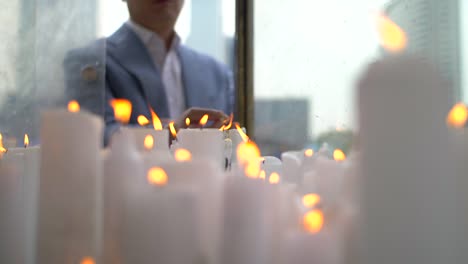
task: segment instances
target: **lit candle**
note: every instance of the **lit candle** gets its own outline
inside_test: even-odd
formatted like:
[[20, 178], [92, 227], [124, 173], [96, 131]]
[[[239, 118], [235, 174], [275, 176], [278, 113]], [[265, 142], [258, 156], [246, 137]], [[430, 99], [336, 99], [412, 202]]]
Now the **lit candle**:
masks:
[[191, 188], [171, 187], [171, 180], [162, 168], [156, 167], [148, 172], [147, 179], [138, 177], [134, 178], [135, 183], [125, 189], [126, 194], [123, 220], [124, 226], [123, 239], [124, 243], [123, 252], [124, 263], [137, 263], [141, 264], [160, 263], [170, 264], [191, 263], [200, 263], [199, 241], [197, 234], [197, 219], [196, 196]]
[[215, 160], [223, 169], [225, 166], [224, 152], [225, 146], [223, 132], [216, 129], [183, 129], [179, 131], [177, 136], [178, 140], [178, 146], [185, 149], [189, 150], [192, 154], [194, 160], [202, 159], [206, 159]]
[[100, 184], [102, 167], [100, 147], [102, 143], [103, 131], [103, 122], [101, 118], [85, 112], [72, 112], [77, 109], [70, 107], [70, 112], [63, 110], [52, 110], [44, 112], [42, 116], [41, 137], [41, 156], [39, 210], [37, 250], [37, 263], [77, 263], [86, 256], [90, 256], [96, 258], [97, 254], [99, 230], [98, 225], [98, 215], [99, 207], [98, 188]]
[[200, 241], [203, 259], [209, 263], [219, 263], [217, 254], [219, 250], [220, 220], [221, 216], [222, 196], [222, 189], [225, 177], [223, 172], [218, 165], [211, 160], [190, 160], [190, 152], [184, 149], [180, 149], [175, 153], [175, 157], [178, 163], [172, 162], [160, 165], [164, 169], [169, 177], [171, 186], [186, 188], [193, 188], [196, 196], [197, 208], [199, 208], [199, 212], [197, 221], [199, 225], [197, 228]]

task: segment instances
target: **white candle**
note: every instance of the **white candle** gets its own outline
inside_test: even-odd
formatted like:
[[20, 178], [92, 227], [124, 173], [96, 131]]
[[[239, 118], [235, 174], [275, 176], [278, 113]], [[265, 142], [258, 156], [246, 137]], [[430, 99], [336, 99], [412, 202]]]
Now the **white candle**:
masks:
[[[126, 189], [125, 208], [123, 220], [124, 226], [123, 246], [124, 263], [137, 263], [141, 264], [160, 263], [169, 264], [192, 263], [199, 263], [201, 256], [199, 249], [199, 240], [197, 236], [197, 218], [198, 208], [196, 208], [196, 196], [191, 189], [166, 186], [155, 186], [151, 185], [143, 178], [135, 178], [136, 183]], [[167, 179], [170, 185], [171, 179]]]
[[134, 134], [134, 138], [135, 146], [136, 144], [138, 150], [142, 152], [145, 151], [144, 145], [144, 141], [146, 136], [149, 135], [153, 136], [154, 140], [154, 150], [169, 150], [169, 132], [167, 129], [161, 130], [157, 130], [145, 128], [124, 128], [124, 130], [128, 130], [132, 132]]
[[265, 156], [267, 157], [263, 157], [263, 160], [261, 166], [262, 170], [266, 172], [265, 173], [268, 181], [268, 177], [273, 173], [277, 173], [280, 177], [282, 180], [283, 172], [283, 168], [282, 161], [279, 159], [275, 157], [269, 156]]
[[199, 212], [197, 221], [199, 225], [197, 228], [200, 241], [203, 258], [209, 263], [218, 263], [219, 240], [220, 230], [220, 223], [222, 200], [222, 189], [225, 178], [224, 173], [214, 161], [206, 160], [178, 163], [173, 162], [160, 165], [166, 172], [170, 180], [170, 186], [189, 188], [193, 188], [197, 197], [197, 207], [200, 211]]
[[302, 162], [303, 156], [303, 152], [301, 151], [290, 151], [282, 153], [281, 158], [283, 166], [283, 179], [288, 182], [299, 184], [301, 180], [301, 176], [300, 169]]
[[0, 158], [0, 232], [4, 238], [0, 240], [0, 263], [25, 263], [25, 252], [24, 225], [25, 221], [22, 208], [23, 201], [22, 196], [23, 192], [24, 170], [24, 153], [11, 153]]
[[190, 151], [194, 159], [207, 159], [214, 160], [220, 165], [223, 169], [225, 165], [224, 153], [225, 145], [224, 139], [223, 132], [216, 129], [181, 129], [177, 135], [179, 147], [184, 148]]
[[231, 147], [232, 151], [231, 160], [231, 164], [237, 164], [237, 160], [236, 151], [239, 145], [244, 142], [242, 138], [237, 129], [230, 129], [228, 132], [228, 136], [231, 141]]
[[272, 238], [274, 210], [268, 197], [267, 186], [263, 180], [255, 180], [244, 177], [232, 176], [227, 179], [225, 187], [224, 200], [223, 229], [221, 245], [221, 261], [218, 263], [229, 264], [250, 263], [263, 264], [272, 263], [272, 247], [273, 243]]
[[100, 155], [100, 148], [103, 136], [103, 123], [101, 118], [87, 113], [71, 113], [64, 110], [51, 110], [43, 113], [41, 127], [41, 158], [38, 233], [37, 252], [37, 263], [78, 263], [87, 256], [97, 259], [98, 240], [100, 231], [98, 228], [99, 194], [102, 166]]
[[336, 236], [328, 230], [315, 234], [310, 234], [303, 231], [294, 231], [290, 232], [285, 240], [283, 250], [282, 263], [293, 264], [308, 264], [312, 263], [329, 264], [339, 264], [341, 261], [338, 249], [338, 244], [336, 240]]
[[103, 243], [102, 247], [103, 251], [103, 263], [122, 263], [123, 241], [122, 219], [124, 215], [125, 189], [139, 179], [143, 179], [145, 175], [144, 165], [142, 155], [137, 149], [134, 143], [134, 134], [127, 130], [124, 130], [114, 136], [109, 152], [105, 155], [104, 162], [103, 193]]
[[449, 136], [445, 122], [446, 116], [450, 108], [450, 90], [431, 65], [419, 59], [403, 55], [387, 57], [370, 65], [358, 85], [360, 136], [362, 155], [361, 167], [362, 173], [362, 199], [361, 226], [363, 242], [362, 263], [376, 264], [399, 263], [455, 263], [457, 245], [455, 239], [457, 232], [456, 188], [457, 182], [449, 152]]

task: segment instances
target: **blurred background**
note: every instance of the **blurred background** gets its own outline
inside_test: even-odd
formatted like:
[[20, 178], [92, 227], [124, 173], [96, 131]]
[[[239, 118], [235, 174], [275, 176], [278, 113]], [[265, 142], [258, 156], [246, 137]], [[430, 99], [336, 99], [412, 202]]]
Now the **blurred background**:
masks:
[[[420, 54], [434, 63], [453, 86], [454, 101], [468, 102], [468, 95], [466, 91], [468, 72], [468, 58], [467, 53], [468, 29], [465, 22], [468, 12], [468, 2], [459, 0], [334, 0], [322, 1], [295, 0], [254, 0], [253, 46], [254, 50], [254, 92], [255, 112], [250, 114], [254, 117], [255, 129], [254, 138], [260, 146], [264, 155], [277, 155], [286, 150], [308, 148], [318, 149], [326, 141], [332, 148], [339, 148], [349, 151], [356, 128], [354, 97], [354, 84], [367, 63], [381, 56], [388, 56], [381, 48], [378, 41], [376, 16], [383, 12], [399, 25], [408, 33], [408, 52]], [[65, 58], [70, 50], [87, 46], [97, 39], [109, 36], [128, 19], [126, 3], [116, 0], [12, 0], [0, 2], [0, 33], [2, 37], [0, 44], [0, 132], [7, 138], [21, 138], [26, 133], [30, 134], [33, 142], [38, 142], [39, 124], [39, 111], [63, 102], [65, 77], [63, 68]], [[185, 6], [176, 28], [184, 43], [198, 50], [209, 54], [228, 65], [233, 71], [237, 70], [235, 64], [236, 0], [185, 0]], [[101, 42], [96, 63], [102, 66], [105, 62], [105, 43]], [[99, 71], [96, 86], [103, 88], [103, 72]]]

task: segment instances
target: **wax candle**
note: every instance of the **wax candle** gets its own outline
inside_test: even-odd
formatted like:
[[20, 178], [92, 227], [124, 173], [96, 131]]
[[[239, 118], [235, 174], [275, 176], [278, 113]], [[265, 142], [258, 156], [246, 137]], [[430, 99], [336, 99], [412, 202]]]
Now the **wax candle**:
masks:
[[178, 143], [179, 147], [184, 148], [188, 150], [192, 153], [194, 159], [208, 159], [215, 160], [223, 169], [225, 166], [224, 152], [225, 146], [223, 132], [216, 129], [181, 129], [177, 135], [178, 139]]
[[288, 182], [299, 184], [301, 180], [300, 167], [302, 163], [302, 157], [303, 153], [300, 151], [289, 151], [281, 154], [281, 158], [283, 166], [283, 179]]
[[103, 123], [101, 118], [85, 112], [70, 113], [64, 110], [51, 110], [43, 113], [41, 123], [41, 158], [40, 181], [39, 208], [37, 251], [37, 263], [77, 263], [87, 256], [95, 259], [98, 255], [99, 223], [98, 213], [101, 209], [99, 205], [99, 188], [101, 179], [102, 167], [100, 147], [102, 145]]
[[154, 150], [169, 150], [169, 132], [167, 129], [163, 130], [157, 130], [145, 128], [141, 128], [137, 127], [138, 128], [126, 128], [124, 129], [129, 130], [134, 134], [134, 138], [135, 146], [136, 144], [138, 150], [142, 152], [145, 151], [144, 142], [146, 136], [149, 135], [153, 136], [154, 140]]
[[24, 153], [11, 153], [8, 155], [4, 155], [0, 160], [0, 232], [4, 238], [0, 240], [0, 263], [25, 263], [25, 241], [24, 232], [25, 220], [22, 209], [23, 201], [23, 191], [24, 169], [23, 165], [24, 161]]
[[256, 180], [244, 177], [235, 176], [237, 177], [229, 177], [226, 182], [224, 194], [224, 207], [221, 249], [221, 261], [218, 263], [230, 264], [247, 263], [266, 264], [272, 262], [272, 240], [274, 209], [268, 196], [266, 185], [263, 180]]
[[172, 162], [160, 165], [164, 169], [169, 177], [171, 186], [186, 188], [192, 188], [196, 196], [197, 208], [199, 208], [199, 212], [197, 221], [199, 225], [197, 229], [200, 240], [202, 257], [209, 263], [219, 263], [218, 259], [220, 228], [220, 223], [222, 200], [222, 189], [225, 178], [224, 173], [214, 161], [210, 160], [195, 160], [186, 162], [176, 163]]
[[127, 130], [123, 130], [114, 137], [109, 151], [104, 159], [103, 194], [103, 243], [102, 247], [103, 251], [103, 263], [122, 263], [123, 241], [123, 226], [122, 222], [124, 211], [123, 207], [125, 200], [125, 188], [127, 188], [137, 180], [145, 177], [144, 163], [141, 154], [135, 146], [134, 134]]
[[358, 82], [358, 96], [361, 152], [362, 190], [361, 232], [363, 247], [361, 263], [455, 263], [457, 244], [455, 239], [457, 232], [456, 188], [457, 182], [449, 152], [449, 139], [448, 130], [445, 124], [445, 118], [450, 108], [450, 89], [433, 67], [423, 60], [407, 55], [395, 55], [380, 60], [371, 64]]
[[124, 263], [137, 263], [141, 264], [158, 263], [172, 264], [189, 263], [199, 263], [201, 256], [198, 245], [197, 228], [197, 219], [196, 196], [191, 188], [182, 188], [169, 186], [172, 180], [159, 168], [155, 168], [148, 174], [151, 184], [144, 178], [135, 178], [135, 183], [125, 190], [126, 196], [125, 200], [123, 221], [124, 225], [123, 238], [124, 243], [123, 252]]
[[267, 177], [271, 175], [272, 173], [276, 173], [282, 178], [281, 176], [283, 175], [283, 168], [282, 161], [279, 159], [275, 157], [271, 156], [265, 156], [263, 158], [261, 166], [262, 170], [264, 170]]

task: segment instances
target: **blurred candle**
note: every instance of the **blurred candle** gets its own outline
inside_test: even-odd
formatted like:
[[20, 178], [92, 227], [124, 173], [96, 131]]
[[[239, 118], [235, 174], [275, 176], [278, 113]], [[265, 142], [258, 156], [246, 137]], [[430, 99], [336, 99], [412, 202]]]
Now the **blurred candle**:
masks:
[[116, 134], [110, 147], [110, 150], [105, 157], [104, 161], [103, 192], [104, 190], [103, 209], [103, 263], [123, 263], [122, 255], [123, 249], [123, 226], [122, 222], [124, 210], [125, 196], [125, 188], [127, 188], [136, 181], [145, 177], [144, 166], [142, 155], [137, 149], [134, 143], [134, 134], [127, 130], [122, 130], [120, 133]]
[[224, 156], [224, 152], [225, 144], [224, 139], [223, 132], [216, 129], [181, 129], [178, 134], [178, 146], [186, 149], [192, 153], [193, 159], [206, 159], [215, 160], [223, 169], [225, 164]]
[[97, 257], [98, 253], [99, 225], [99, 188], [101, 179], [102, 167], [100, 152], [103, 135], [103, 123], [101, 118], [85, 112], [69, 112], [65, 110], [51, 110], [43, 112], [41, 124], [41, 158], [38, 233], [37, 248], [37, 263], [76, 263], [86, 256]]
[[362, 185], [361, 236], [363, 240], [362, 263], [390, 263], [455, 263], [457, 245], [456, 241], [457, 227], [456, 193], [457, 184], [452, 157], [449, 150], [450, 146], [448, 130], [445, 124], [446, 116], [450, 108], [450, 89], [433, 67], [423, 60], [407, 55], [396, 55], [387, 57], [371, 64], [358, 83], [358, 98], [360, 130]]

